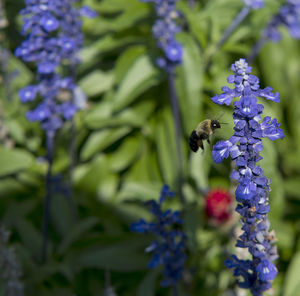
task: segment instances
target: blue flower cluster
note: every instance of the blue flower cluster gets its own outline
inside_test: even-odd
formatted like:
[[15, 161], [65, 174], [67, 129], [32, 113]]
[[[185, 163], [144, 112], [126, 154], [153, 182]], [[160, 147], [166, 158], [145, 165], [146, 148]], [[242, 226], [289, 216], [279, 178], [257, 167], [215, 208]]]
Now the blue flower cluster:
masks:
[[259, 9], [263, 7], [264, 7], [265, 3], [264, 4], [264, 0], [243, 0], [246, 6], [250, 7], [252, 9]]
[[287, 3], [280, 8], [278, 13], [274, 16], [264, 32], [265, 37], [271, 41], [276, 42], [281, 39], [281, 33], [277, 30], [280, 25], [286, 26], [290, 33], [293, 38], [300, 39], [300, 0], [287, 0]]
[[[95, 12], [86, 6], [79, 9], [75, 8], [72, 3], [77, 0], [26, 0], [26, 6], [21, 12], [24, 21], [22, 34], [27, 36], [27, 38], [16, 51], [16, 56], [21, 58], [26, 62], [34, 63], [37, 68], [37, 78], [38, 84], [34, 85], [30, 85], [20, 90], [19, 95], [22, 102], [28, 102], [42, 98], [42, 102], [39, 103], [35, 109], [27, 113], [28, 120], [40, 122], [43, 129], [48, 130], [55, 130], [61, 127], [63, 123], [63, 118], [68, 121], [76, 113], [77, 107], [71, 100], [73, 91], [76, 87], [72, 77], [62, 77], [58, 72], [58, 67], [65, 65], [73, 67], [79, 62], [77, 55], [82, 45], [83, 38], [81, 30], [82, 24], [80, 16], [95, 17]], [[70, 97], [66, 100], [59, 100], [58, 98], [60, 91], [70, 92]]]
[[164, 273], [163, 271], [164, 278], [160, 284], [165, 287], [170, 286], [175, 286], [179, 279], [182, 277], [183, 267], [186, 257], [185, 251], [186, 247], [186, 235], [180, 230], [173, 226], [182, 224], [182, 220], [178, 211], [173, 211], [169, 209], [164, 211], [162, 208], [163, 203], [167, 197], [173, 197], [174, 193], [170, 191], [168, 186], [164, 185], [162, 189], [159, 201], [151, 200], [145, 203], [150, 207], [151, 213], [155, 216], [156, 220], [155, 222], [147, 222], [143, 219], [141, 219], [137, 222], [131, 224], [131, 230], [140, 233], [153, 233], [158, 239], [145, 249], [146, 252], [153, 252], [153, 256], [148, 265], [149, 268], [155, 268], [160, 265], [164, 265]]
[[176, 2], [179, 0], [140, 0], [143, 2], [151, 2], [155, 3], [156, 11], [158, 18], [152, 28], [152, 32], [157, 41], [158, 47], [162, 49], [164, 53], [164, 58], [159, 58], [157, 62], [160, 67], [164, 68], [168, 65], [173, 65], [180, 64], [182, 60], [183, 52], [183, 48], [181, 44], [174, 38], [176, 34], [181, 31], [181, 27], [177, 25], [176, 20], [181, 14], [176, 10]]
[[273, 244], [275, 240], [275, 235], [269, 231], [270, 224], [266, 215], [270, 211], [269, 202], [270, 180], [264, 176], [264, 172], [257, 163], [263, 158], [258, 153], [263, 150], [262, 138], [268, 138], [274, 140], [284, 137], [284, 133], [276, 119], [271, 120], [268, 116], [262, 119], [263, 105], [257, 103], [257, 97], [262, 97], [275, 102], [279, 102], [280, 98], [278, 93], [273, 94], [271, 86], [261, 90], [258, 77], [250, 74], [252, 70], [243, 58], [231, 65], [234, 75], [228, 76], [228, 83], [234, 83], [234, 88], [222, 87], [223, 94], [213, 96], [212, 101], [220, 105], [224, 104], [229, 105], [236, 96], [239, 100], [234, 102], [234, 134], [229, 140], [218, 142], [213, 148], [213, 158], [216, 163], [220, 163], [230, 155], [238, 168], [231, 173], [231, 178], [239, 182], [235, 193], [238, 204], [236, 210], [242, 217], [241, 221], [243, 233], [239, 237], [236, 246], [242, 248], [247, 248], [253, 260], [242, 260], [234, 256], [226, 262], [227, 267], [234, 269], [234, 275], [243, 277], [244, 281], [239, 283], [240, 287], [249, 288], [254, 296], [261, 296], [263, 292], [271, 287], [271, 281], [275, 278], [277, 271], [272, 261], [278, 257], [276, 248]]

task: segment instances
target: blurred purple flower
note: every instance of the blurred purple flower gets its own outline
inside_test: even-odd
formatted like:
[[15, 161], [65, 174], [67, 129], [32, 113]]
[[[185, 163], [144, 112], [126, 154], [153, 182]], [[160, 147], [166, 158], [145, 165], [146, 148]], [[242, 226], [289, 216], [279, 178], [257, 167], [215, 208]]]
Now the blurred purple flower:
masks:
[[264, 7], [264, 4], [265, 6], [264, 0], [243, 0], [245, 4], [246, 5], [250, 7], [252, 9], [259, 9], [263, 7]]
[[30, 62], [35, 64], [37, 68], [37, 85], [30, 85], [20, 90], [19, 95], [22, 102], [32, 101], [37, 98], [42, 99], [35, 109], [27, 113], [27, 118], [31, 121], [39, 121], [43, 129], [48, 130], [55, 130], [60, 128], [63, 123], [63, 119], [68, 120], [72, 118], [76, 112], [77, 108], [72, 101], [61, 103], [57, 97], [61, 89], [69, 91], [72, 95], [76, 86], [71, 77], [62, 78], [57, 72], [57, 68], [63, 64], [73, 67], [79, 62], [78, 53], [82, 46], [83, 37], [81, 15], [91, 17], [95, 17], [97, 13], [85, 6], [80, 9], [75, 8], [73, 5], [74, 0], [55, 0], [51, 1], [43, 0], [26, 0], [26, 7], [20, 12], [23, 17], [24, 24], [22, 33], [28, 37], [14, 53], [26, 62]]
[[164, 271], [163, 273], [164, 277], [161, 283], [162, 286], [175, 286], [178, 281], [182, 276], [183, 269], [183, 265], [186, 259], [185, 249], [186, 251], [186, 235], [180, 230], [174, 228], [174, 225], [182, 224], [182, 220], [180, 217], [180, 212], [168, 209], [164, 211], [162, 207], [163, 202], [169, 197], [173, 197], [175, 195], [166, 184], [162, 189], [159, 201], [151, 200], [147, 201], [146, 204], [150, 209], [151, 213], [155, 216], [156, 222], [147, 222], [143, 219], [141, 219], [137, 222], [131, 224], [131, 230], [140, 233], [153, 233], [158, 238], [144, 250], [147, 252], [153, 252], [153, 256], [148, 265], [149, 268], [155, 268], [160, 265], [164, 265]]
[[276, 42], [281, 39], [281, 34], [278, 29], [281, 26], [285, 26], [289, 30], [290, 34], [293, 38], [300, 39], [300, 0], [287, 0], [285, 5], [281, 6], [277, 14], [274, 16], [264, 32], [265, 37], [271, 41]]
[[176, 21], [180, 14], [176, 9], [176, 2], [179, 0], [139, 0], [145, 2], [153, 2], [155, 5], [156, 13], [158, 17], [152, 28], [153, 35], [157, 41], [158, 47], [162, 49], [164, 53], [164, 57], [158, 60], [158, 66], [164, 68], [168, 65], [176, 65], [181, 63], [183, 55], [183, 48], [181, 44], [175, 40], [175, 35], [182, 30], [177, 24]]

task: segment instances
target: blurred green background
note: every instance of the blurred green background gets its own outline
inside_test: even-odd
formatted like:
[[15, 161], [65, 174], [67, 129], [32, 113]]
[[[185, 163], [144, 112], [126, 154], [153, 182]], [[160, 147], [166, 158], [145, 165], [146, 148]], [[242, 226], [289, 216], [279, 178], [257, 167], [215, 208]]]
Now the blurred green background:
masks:
[[[145, 267], [150, 258], [143, 250], [153, 238], [129, 232], [129, 224], [141, 218], [152, 219], [142, 202], [151, 198], [158, 199], [161, 186], [166, 183], [176, 191], [177, 185], [175, 134], [169, 99], [166, 74], [155, 66], [155, 58], [160, 54], [151, 35], [151, 26], [155, 18], [153, 6], [136, 0], [83, 0], [83, 4], [89, 5], [99, 13], [98, 18], [84, 21], [85, 45], [81, 53], [82, 63], [77, 70], [77, 81], [88, 97], [88, 108], [76, 115], [76, 165], [72, 173], [73, 197], [69, 200], [61, 189], [52, 198], [51, 211], [49, 254], [47, 262], [42, 265], [41, 258], [43, 201], [45, 193], [45, 174], [48, 166], [45, 160], [45, 136], [39, 125], [27, 122], [25, 114], [30, 106], [19, 103], [18, 90], [34, 80], [34, 70], [13, 56], [13, 52], [23, 39], [20, 33], [22, 21], [18, 13], [24, 5], [22, 0], [5, 0], [8, 25], [2, 32], [3, 43], [9, 50], [8, 70], [11, 76], [11, 101], [6, 100], [3, 82], [0, 87], [0, 220], [11, 233], [10, 244], [14, 246], [16, 256], [22, 267], [26, 295], [90, 296], [105, 295], [105, 290], [110, 284], [120, 296], [140, 296], [169, 295], [170, 291], [159, 287], [160, 271], [150, 271]], [[184, 176], [183, 192], [187, 202], [183, 208], [177, 197], [169, 207], [183, 210], [185, 230], [189, 238], [188, 245], [189, 256], [179, 295], [231, 295], [234, 283], [231, 271], [226, 269], [223, 262], [232, 252], [236, 253], [232, 231], [227, 226], [212, 227], [205, 218], [203, 192], [210, 188], [234, 189], [229, 178], [231, 164], [229, 160], [219, 165], [213, 164], [208, 144], [204, 153], [191, 154], [188, 148], [188, 136], [200, 121], [208, 117], [216, 117], [223, 113], [222, 121], [229, 123], [214, 135], [213, 142], [232, 136], [232, 108], [214, 105], [209, 98], [218, 93], [230, 74], [230, 66], [234, 61], [247, 55], [260, 36], [260, 32], [283, 1], [266, 1], [265, 8], [251, 13], [220, 50], [211, 57], [210, 52], [243, 4], [240, 0], [218, 0], [196, 1], [196, 7], [191, 9], [186, 0], [180, 0], [177, 7], [182, 13], [183, 32], [177, 35], [184, 48], [183, 64], [176, 69], [176, 87], [178, 94], [183, 127], [182, 152]], [[290, 37], [287, 31], [282, 27], [283, 39], [278, 43], [267, 43], [253, 64], [253, 73], [259, 77], [262, 87], [270, 86], [281, 94], [280, 104], [264, 101], [264, 114], [277, 118], [285, 131], [286, 138], [273, 142], [265, 140], [261, 164], [267, 177], [272, 179], [270, 198], [271, 210], [269, 215], [272, 227], [276, 232], [280, 257], [276, 263], [280, 273], [274, 283], [273, 295], [294, 296], [300, 295], [300, 219], [300, 43]], [[70, 157], [68, 147], [71, 136], [70, 124], [66, 124], [56, 137], [54, 169], [59, 187], [64, 187], [68, 181]], [[0, 295], [4, 295], [2, 282]], [[237, 217], [234, 222], [239, 227]]]

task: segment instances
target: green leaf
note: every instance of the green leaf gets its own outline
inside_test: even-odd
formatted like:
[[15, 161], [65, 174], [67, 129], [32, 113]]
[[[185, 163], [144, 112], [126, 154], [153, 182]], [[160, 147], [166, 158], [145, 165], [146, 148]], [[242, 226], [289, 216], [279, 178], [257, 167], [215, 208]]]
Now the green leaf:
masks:
[[53, 195], [51, 199], [51, 220], [54, 225], [56, 232], [57, 233], [62, 237], [63, 237], [68, 234], [70, 230], [74, 227], [74, 219], [75, 213], [72, 212], [73, 208], [73, 201], [72, 201], [70, 196], [57, 195]]
[[22, 217], [18, 217], [14, 223], [15, 228], [16, 228], [18, 233], [21, 237], [22, 242], [25, 247], [30, 250], [31, 254], [36, 257], [37, 256], [38, 258], [41, 253], [42, 242], [42, 238], [41, 234], [31, 221]]
[[81, 247], [78, 252], [70, 251], [66, 259], [74, 270], [79, 270], [82, 268], [91, 268], [108, 269], [112, 271], [133, 272], [131, 271], [144, 270], [146, 267], [147, 261], [147, 257], [142, 253], [137, 251], [145, 247], [145, 241], [140, 239], [141, 238], [136, 239], [131, 236], [131, 239], [118, 243], [113, 244], [108, 246], [95, 245], [92, 247], [87, 248]]
[[105, 17], [105, 15], [100, 14], [97, 18], [88, 20], [85, 21], [84, 30], [89, 32], [95, 35], [102, 34], [106, 32], [114, 32], [123, 31], [135, 25], [140, 19], [144, 18], [148, 14], [149, 10], [149, 6], [139, 2], [135, 0], [128, 0], [125, 2], [119, 3], [123, 1], [117, 0], [110, 0], [108, 1], [95, 2], [92, 6], [100, 12], [106, 11], [107, 13], [111, 13], [116, 14], [112, 17]]
[[284, 181], [283, 183], [284, 189], [287, 195], [291, 196], [291, 197], [299, 200], [300, 202], [300, 190], [299, 192], [300, 177], [298, 177], [294, 176], [296, 177], [291, 177], [285, 180]]
[[148, 272], [138, 287], [136, 296], [154, 296], [155, 294], [155, 286], [158, 274], [158, 270], [150, 270], [152, 271]]
[[102, 127], [101, 123], [109, 121], [113, 118], [111, 117], [112, 113], [112, 102], [110, 101], [103, 101], [99, 103], [94, 105], [93, 106], [85, 115], [84, 119], [84, 123], [87, 124], [88, 127], [93, 128], [97, 128]]
[[160, 77], [158, 69], [152, 64], [148, 56], [142, 56], [138, 57], [128, 70], [121, 83], [115, 95], [114, 100], [114, 106], [113, 110], [116, 112], [121, 110], [125, 107], [132, 103], [137, 97], [151, 87], [155, 85], [160, 81]]
[[10, 133], [14, 140], [19, 143], [24, 143], [25, 141], [25, 131], [23, 126], [16, 120], [12, 120], [14, 119], [5, 121], [5, 124], [9, 130]]
[[18, 221], [18, 219], [27, 215], [36, 207], [38, 201], [35, 199], [29, 199], [25, 201], [19, 201], [17, 202], [13, 201], [7, 206], [5, 214], [3, 218], [2, 217], [3, 222], [7, 225], [12, 226]]
[[184, 46], [184, 53], [182, 67], [179, 68], [178, 74], [177, 85], [179, 88], [179, 95], [181, 111], [182, 112], [184, 121], [183, 122], [187, 131], [192, 131], [200, 120], [202, 111], [203, 99], [202, 93], [203, 77], [203, 63], [199, 48], [195, 41], [187, 34], [181, 34], [179, 39]]
[[32, 155], [26, 151], [25, 151], [21, 149], [7, 150], [9, 149], [0, 148], [0, 177], [18, 172], [29, 168], [33, 165], [34, 161], [34, 159]]
[[176, 154], [175, 141], [174, 128], [174, 124], [172, 124], [172, 116], [169, 109], [165, 109], [164, 112], [161, 112], [160, 117], [157, 121], [155, 127], [155, 136], [157, 148], [159, 164], [163, 174], [163, 181], [167, 184], [173, 185], [177, 177], [177, 162], [178, 162]]
[[205, 33], [207, 32], [207, 20], [203, 17], [203, 13], [202, 13], [195, 9], [190, 9], [190, 8], [187, 3], [183, 1], [179, 1], [178, 3], [178, 7], [180, 10], [184, 15], [188, 23], [188, 26], [190, 31], [197, 39], [200, 44], [204, 47], [207, 45], [207, 37]]
[[79, 82], [79, 84], [82, 89], [87, 96], [93, 96], [98, 95], [104, 92], [109, 90], [112, 86], [113, 85], [114, 77], [112, 72], [105, 72], [100, 70], [96, 70], [83, 77]]
[[72, 243], [79, 239], [99, 222], [97, 217], [89, 217], [79, 222], [72, 228], [69, 231], [64, 237], [61, 243], [58, 248], [58, 253], [61, 254], [65, 253], [68, 249]]
[[9, 70], [11, 73], [17, 69], [18, 73], [15, 78], [11, 80], [12, 85], [11, 85], [13, 89], [20, 89], [26, 85], [29, 84], [33, 77], [33, 75], [32, 73], [24, 64], [19, 58], [15, 58], [14, 55], [10, 55], [9, 64]]
[[138, 153], [140, 150], [142, 145], [141, 144], [141, 137], [136, 137], [132, 138], [128, 138], [118, 150], [109, 156], [109, 165], [111, 170], [115, 172], [117, 172], [123, 170], [131, 164], [137, 157]]
[[118, 128], [102, 130], [97, 132], [93, 132], [89, 137], [86, 142], [82, 150], [81, 155], [81, 159], [84, 161], [92, 157], [96, 153], [101, 151], [130, 132], [131, 129], [128, 127], [124, 127], [122, 128]]
[[289, 266], [287, 272], [284, 285], [284, 291], [283, 295], [286, 296], [294, 296], [299, 294], [300, 286], [299, 268], [300, 264], [300, 252], [298, 251], [293, 257]]
[[281, 219], [285, 209], [284, 204], [284, 188], [282, 179], [280, 174], [277, 168], [278, 159], [278, 155], [276, 149], [275, 150], [276, 145], [280, 145], [280, 140], [273, 142], [268, 139], [263, 140], [264, 149], [261, 154], [263, 158], [261, 162], [261, 166], [264, 171], [266, 176], [271, 179], [271, 186], [272, 190], [270, 193], [270, 207], [271, 205], [270, 218], [271, 224], [276, 221]]
[[102, 174], [102, 176], [99, 181], [97, 189], [97, 195], [100, 200], [107, 202], [112, 202], [116, 193], [119, 182], [119, 176], [109, 171], [105, 174]]
[[190, 170], [191, 177], [192, 177], [197, 185], [198, 189], [202, 191], [202, 190], [207, 188], [209, 187], [209, 183], [208, 176], [212, 162], [211, 157], [206, 154], [211, 153], [207, 148], [204, 152], [199, 151], [196, 153], [192, 153], [189, 160]]
[[134, 36], [130, 36], [118, 37], [110, 35], [107, 35], [100, 38], [99, 40], [84, 48], [83, 49], [80, 54], [80, 58], [82, 61], [78, 68], [78, 72], [81, 73], [85, 71], [90, 68], [94, 68], [95, 60], [100, 61], [105, 53], [110, 51], [115, 50], [128, 44], [134, 43], [138, 41], [138, 37]]
[[122, 202], [126, 200], [132, 200], [137, 199], [143, 201], [145, 201], [151, 199], [157, 199], [159, 195], [159, 194], [162, 184], [154, 184], [152, 183], [128, 181], [126, 179], [126, 181], [121, 189], [117, 198], [118, 202]]
[[127, 73], [129, 67], [134, 63], [137, 58], [144, 54], [145, 54], [146, 50], [145, 46], [141, 45], [137, 45], [131, 47], [123, 52], [118, 59], [115, 66], [115, 79], [116, 83], [119, 83]]
[[115, 13], [120, 12], [129, 8], [127, 7], [132, 5], [137, 1], [132, 0], [128, 0], [125, 2], [122, 0], [104, 0], [100, 2], [96, 0], [89, 0], [90, 4], [90, 6], [102, 12], [103, 13]]
[[98, 129], [106, 127], [126, 126], [139, 127], [144, 127], [145, 123], [155, 108], [156, 104], [153, 100], [146, 99], [141, 102], [136, 104], [130, 108], [126, 108], [125, 110], [120, 112], [116, 115], [112, 117], [112, 101], [108, 101], [100, 103], [85, 116], [84, 121], [88, 127], [94, 129]]

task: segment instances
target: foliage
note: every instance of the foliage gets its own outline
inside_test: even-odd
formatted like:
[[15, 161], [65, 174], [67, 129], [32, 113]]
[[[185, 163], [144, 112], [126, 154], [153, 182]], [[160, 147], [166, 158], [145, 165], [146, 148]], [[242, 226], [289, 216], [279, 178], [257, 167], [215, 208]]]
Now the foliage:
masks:
[[[10, 140], [12, 148], [0, 147], [0, 173], [1, 221], [12, 234], [10, 240], [22, 267], [25, 295], [41, 295], [88, 296], [105, 295], [103, 291], [112, 285], [117, 295], [140, 296], [169, 295], [169, 290], [159, 287], [161, 272], [147, 269], [148, 256], [143, 252], [154, 238], [131, 233], [129, 224], [140, 219], [151, 220], [149, 214], [143, 206], [144, 201], [157, 198], [160, 189], [164, 183], [175, 189], [177, 184], [175, 134], [171, 109], [168, 98], [167, 74], [154, 63], [161, 53], [150, 33], [155, 14], [152, 5], [135, 0], [82, 0], [83, 4], [88, 5], [98, 12], [98, 18], [84, 20], [85, 45], [80, 55], [82, 62], [77, 71], [77, 82], [89, 98], [87, 110], [79, 111], [75, 118], [75, 133], [70, 132], [70, 125], [66, 124], [57, 135], [53, 167], [57, 187], [51, 203], [49, 255], [46, 264], [41, 264], [43, 199], [45, 195], [45, 176], [47, 169], [45, 158], [45, 136], [38, 124], [27, 122], [25, 115], [29, 108], [19, 101], [18, 91], [34, 81], [34, 67], [15, 58], [13, 53], [22, 41], [19, 11], [24, 5], [22, 0], [4, 1], [9, 25], [4, 31], [4, 43], [10, 52], [7, 71], [15, 76], [11, 81], [12, 101], [6, 101], [4, 84], [0, 85], [1, 108], [0, 124], [9, 130], [0, 140], [4, 147], [5, 140]], [[194, 8], [190, 8], [189, 1], [179, 0], [177, 6], [182, 15], [182, 31], [176, 38], [183, 46], [183, 63], [176, 68], [176, 88], [179, 100], [183, 128], [182, 145], [184, 206], [176, 197], [168, 205], [175, 210], [183, 210], [184, 230], [188, 237], [188, 259], [178, 295], [226, 295], [233, 289], [234, 279], [223, 263], [234, 249], [236, 219], [229, 224], [216, 227], [206, 222], [204, 195], [209, 188], [219, 187], [232, 188], [229, 177], [231, 165], [228, 160], [219, 165], [213, 164], [209, 145], [205, 145], [205, 152], [194, 154], [188, 150], [188, 136], [200, 121], [208, 117], [217, 117], [223, 112], [222, 121], [228, 123], [213, 137], [212, 141], [227, 139], [232, 133], [232, 107], [218, 107], [209, 99], [217, 93], [230, 73], [230, 65], [236, 60], [247, 55], [260, 36], [261, 31], [284, 1], [265, 1], [264, 8], [252, 11], [222, 47], [213, 54], [214, 49], [224, 30], [244, 5], [241, 0], [197, 0]], [[269, 218], [278, 239], [279, 258], [277, 262], [278, 275], [274, 282], [274, 295], [296, 295], [299, 288], [300, 212], [299, 174], [300, 170], [300, 128], [298, 121], [300, 114], [300, 92], [299, 41], [293, 39], [285, 28], [279, 28], [283, 38], [277, 43], [267, 42], [253, 64], [253, 73], [260, 78], [262, 88], [271, 85], [280, 93], [281, 104], [265, 104], [265, 112], [282, 123], [286, 136], [280, 144], [263, 141], [264, 148], [262, 166], [266, 176], [272, 180]], [[71, 137], [75, 137], [76, 161], [72, 174], [72, 198], [63, 190], [69, 183], [70, 154], [68, 148]]]

